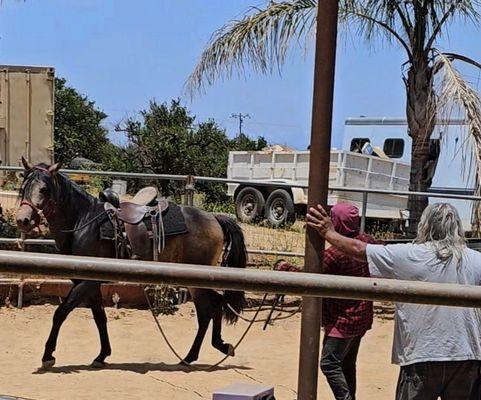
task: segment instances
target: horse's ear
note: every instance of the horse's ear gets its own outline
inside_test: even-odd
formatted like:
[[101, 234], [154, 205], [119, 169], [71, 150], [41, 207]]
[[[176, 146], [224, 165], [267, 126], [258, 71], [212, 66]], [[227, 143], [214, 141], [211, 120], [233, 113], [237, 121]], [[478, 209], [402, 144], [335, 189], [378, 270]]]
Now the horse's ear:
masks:
[[61, 162], [57, 163], [52, 165], [48, 168], [49, 172], [53, 175], [57, 173], [61, 168], [62, 164]]
[[23, 166], [28, 173], [32, 168], [31, 166], [25, 158], [26, 157], [22, 156], [21, 159]]

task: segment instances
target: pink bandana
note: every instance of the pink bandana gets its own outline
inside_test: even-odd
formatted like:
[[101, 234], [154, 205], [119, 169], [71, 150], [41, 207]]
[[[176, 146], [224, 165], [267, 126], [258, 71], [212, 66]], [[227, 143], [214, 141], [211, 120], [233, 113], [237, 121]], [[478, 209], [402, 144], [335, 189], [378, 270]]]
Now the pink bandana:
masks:
[[359, 221], [359, 212], [358, 208], [353, 205], [346, 203], [339, 203], [331, 208], [331, 218], [334, 225], [335, 230], [342, 235], [350, 237], [354, 237], [358, 235], [360, 230]]

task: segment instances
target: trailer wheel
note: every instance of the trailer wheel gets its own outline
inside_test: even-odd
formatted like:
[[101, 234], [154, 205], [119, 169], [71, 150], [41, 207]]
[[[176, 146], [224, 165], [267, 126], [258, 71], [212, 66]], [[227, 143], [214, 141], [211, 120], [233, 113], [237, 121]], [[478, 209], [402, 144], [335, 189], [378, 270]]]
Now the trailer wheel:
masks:
[[271, 226], [276, 227], [292, 224], [295, 220], [295, 209], [293, 201], [289, 193], [285, 190], [281, 189], [277, 189], [271, 193], [267, 200], [265, 210], [265, 216]]
[[251, 223], [256, 222], [263, 214], [265, 203], [264, 197], [260, 191], [252, 187], [246, 187], [241, 190], [237, 196], [235, 201], [237, 218], [242, 222]]

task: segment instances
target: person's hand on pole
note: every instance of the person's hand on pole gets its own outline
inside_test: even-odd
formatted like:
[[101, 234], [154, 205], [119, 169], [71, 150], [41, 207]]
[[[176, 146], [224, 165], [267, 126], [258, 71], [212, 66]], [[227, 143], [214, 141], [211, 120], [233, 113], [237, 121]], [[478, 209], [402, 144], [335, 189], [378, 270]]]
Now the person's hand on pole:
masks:
[[323, 205], [318, 204], [317, 207], [313, 207], [309, 208], [307, 215], [307, 225], [315, 230], [325, 239], [329, 231], [335, 231], [334, 226], [329, 215], [322, 206]]

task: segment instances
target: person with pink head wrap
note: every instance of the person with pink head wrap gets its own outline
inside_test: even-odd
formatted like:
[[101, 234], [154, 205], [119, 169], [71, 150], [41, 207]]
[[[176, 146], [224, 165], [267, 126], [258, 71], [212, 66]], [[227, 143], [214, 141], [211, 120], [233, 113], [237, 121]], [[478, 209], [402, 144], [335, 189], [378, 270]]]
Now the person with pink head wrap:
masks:
[[[367, 331], [371, 328], [373, 319], [373, 307], [372, 302], [355, 300], [325, 298], [322, 304], [322, 323], [325, 332], [324, 336], [320, 367], [328, 382], [334, 395], [337, 400], [354, 400], [356, 389], [356, 361], [361, 339]], [[377, 243], [371, 236], [360, 233], [359, 208], [347, 203], [339, 203], [331, 208], [331, 217], [334, 228], [339, 234], [368, 243]], [[331, 247], [325, 251], [323, 272], [327, 274], [344, 275], [363, 277], [369, 277], [369, 270], [366, 262], [359, 261], [347, 256], [334, 247]]]

